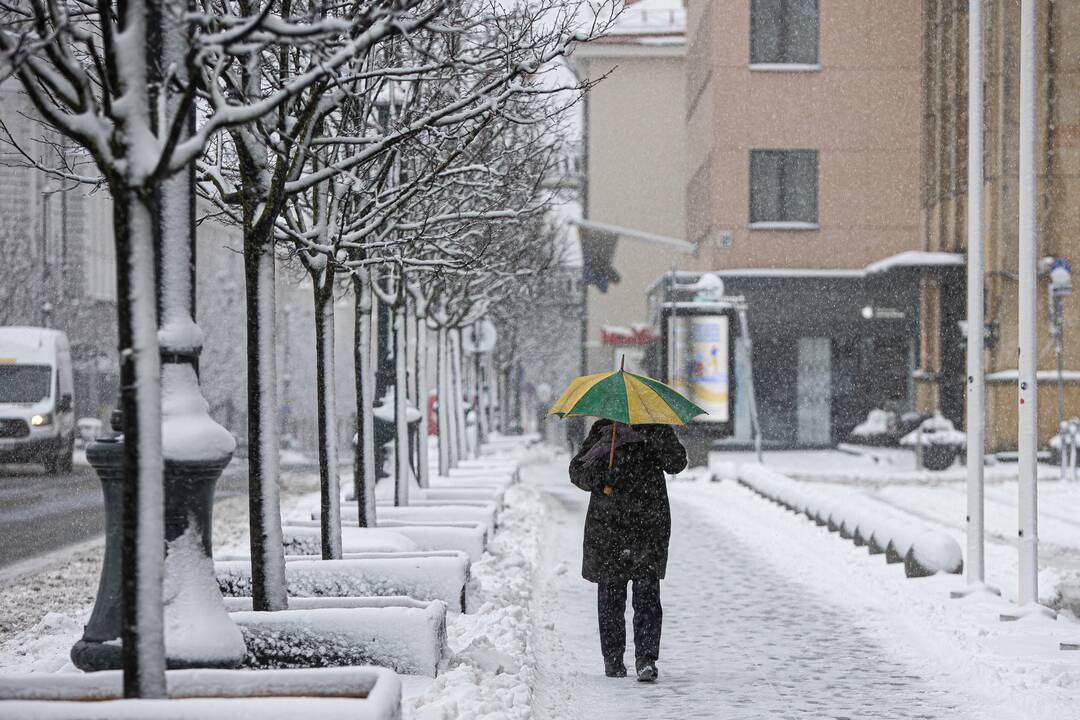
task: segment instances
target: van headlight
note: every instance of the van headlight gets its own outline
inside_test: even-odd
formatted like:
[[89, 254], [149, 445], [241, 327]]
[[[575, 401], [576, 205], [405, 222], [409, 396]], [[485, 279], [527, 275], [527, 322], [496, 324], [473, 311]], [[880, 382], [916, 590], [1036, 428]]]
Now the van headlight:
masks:
[[53, 421], [53, 417], [52, 413], [45, 413], [43, 414], [35, 414], [30, 419], [30, 424], [35, 427], [51, 425]]

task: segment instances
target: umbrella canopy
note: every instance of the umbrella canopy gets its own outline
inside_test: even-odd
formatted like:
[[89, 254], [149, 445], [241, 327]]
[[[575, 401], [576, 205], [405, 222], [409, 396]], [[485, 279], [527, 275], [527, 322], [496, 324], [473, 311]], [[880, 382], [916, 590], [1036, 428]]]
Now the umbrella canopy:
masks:
[[580, 416], [590, 416], [608, 419], [625, 425], [646, 424], [667, 424], [682, 425], [697, 415], [706, 414], [704, 410], [667, 385], [651, 378], [627, 372], [622, 369], [616, 371], [576, 377], [547, 414], [561, 417]]

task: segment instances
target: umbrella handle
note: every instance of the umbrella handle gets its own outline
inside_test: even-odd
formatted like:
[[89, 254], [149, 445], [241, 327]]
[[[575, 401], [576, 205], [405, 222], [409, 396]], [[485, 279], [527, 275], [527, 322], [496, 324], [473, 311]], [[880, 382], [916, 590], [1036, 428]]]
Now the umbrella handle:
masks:
[[615, 452], [616, 430], [618, 423], [613, 421], [612, 425], [611, 440], [611, 447], [609, 455], [609, 469], [613, 468]]

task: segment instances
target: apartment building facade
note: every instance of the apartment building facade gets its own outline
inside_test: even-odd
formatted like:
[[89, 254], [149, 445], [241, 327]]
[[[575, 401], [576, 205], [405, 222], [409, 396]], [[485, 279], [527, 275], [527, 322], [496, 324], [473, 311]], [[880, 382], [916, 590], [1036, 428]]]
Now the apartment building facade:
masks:
[[876, 0], [688, 0], [687, 15], [685, 178], [686, 238], [698, 247], [697, 269], [719, 273], [730, 292], [747, 296], [754, 347], [753, 368], [765, 439], [786, 446], [828, 445], [843, 439], [873, 406], [905, 411], [914, 405], [913, 371], [919, 350], [917, 278], [924, 272], [947, 272], [962, 262], [958, 257], [922, 254], [919, 196], [921, 126], [920, 111], [921, 3]]

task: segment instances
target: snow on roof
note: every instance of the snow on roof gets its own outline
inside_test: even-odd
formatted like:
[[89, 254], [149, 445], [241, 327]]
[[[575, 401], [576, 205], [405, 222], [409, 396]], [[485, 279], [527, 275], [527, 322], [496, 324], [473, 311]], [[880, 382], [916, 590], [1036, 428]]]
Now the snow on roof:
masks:
[[966, 264], [964, 254], [957, 253], [918, 251], [913, 250], [903, 252], [872, 263], [865, 268], [866, 274], [875, 274], [905, 267], [935, 267], [958, 266]]
[[686, 10], [682, 0], [641, 0], [633, 3], [627, 2], [623, 11], [606, 34], [600, 38], [600, 42], [632, 42], [638, 44], [678, 44], [684, 42], [686, 27]]

